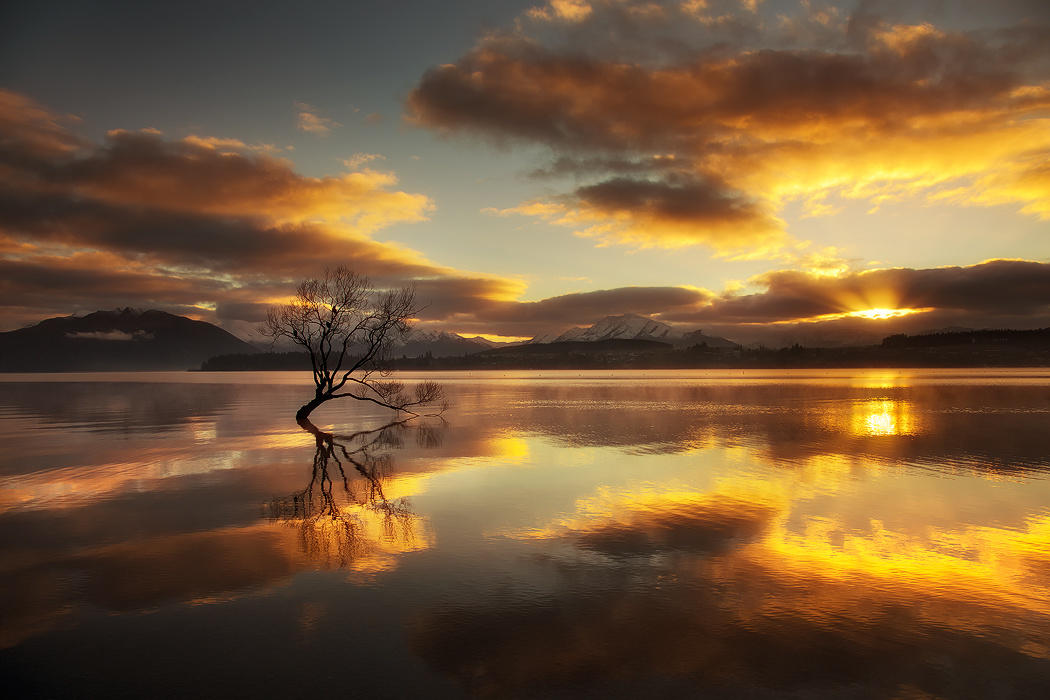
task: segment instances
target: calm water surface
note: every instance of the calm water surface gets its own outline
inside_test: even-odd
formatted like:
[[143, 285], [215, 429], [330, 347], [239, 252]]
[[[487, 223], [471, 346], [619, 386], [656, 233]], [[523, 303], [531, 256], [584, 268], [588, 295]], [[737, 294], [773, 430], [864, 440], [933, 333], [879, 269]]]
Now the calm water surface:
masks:
[[291, 415], [309, 393], [306, 373], [7, 375], [0, 380], [0, 681], [21, 696], [70, 697], [460, 697], [685, 697], [1050, 698], [1050, 371], [910, 371], [770, 372], [464, 373], [437, 375], [454, 402], [444, 418], [379, 429], [391, 414], [352, 403], [330, 402], [313, 417], [337, 438], [323, 442], [296, 426]]

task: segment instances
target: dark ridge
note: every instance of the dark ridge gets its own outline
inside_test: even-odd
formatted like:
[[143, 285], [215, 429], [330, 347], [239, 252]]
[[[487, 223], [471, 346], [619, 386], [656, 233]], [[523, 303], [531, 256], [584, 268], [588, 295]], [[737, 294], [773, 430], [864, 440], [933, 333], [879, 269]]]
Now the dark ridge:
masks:
[[133, 370], [184, 370], [197, 367], [209, 357], [220, 354], [253, 352], [252, 346], [217, 326], [156, 310], [141, 311], [125, 308], [112, 311], [97, 311], [82, 317], [71, 316], [48, 319], [29, 327], [0, 334], [0, 372], [112, 371]]

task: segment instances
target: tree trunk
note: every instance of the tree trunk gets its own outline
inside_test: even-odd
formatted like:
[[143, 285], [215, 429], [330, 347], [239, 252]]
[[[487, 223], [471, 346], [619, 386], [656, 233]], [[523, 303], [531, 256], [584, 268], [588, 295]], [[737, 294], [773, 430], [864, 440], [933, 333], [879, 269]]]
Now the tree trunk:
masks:
[[307, 420], [311, 412], [330, 398], [329, 396], [322, 395], [320, 396], [316, 396], [310, 401], [299, 408], [296, 414], [296, 419], [298, 423]]

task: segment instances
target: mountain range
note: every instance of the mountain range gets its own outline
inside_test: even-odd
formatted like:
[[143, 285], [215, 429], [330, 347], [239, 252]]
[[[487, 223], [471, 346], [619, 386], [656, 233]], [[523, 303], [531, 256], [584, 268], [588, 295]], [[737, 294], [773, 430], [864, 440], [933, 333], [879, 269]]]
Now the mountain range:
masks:
[[47, 319], [31, 327], [0, 333], [0, 371], [9, 372], [58, 371], [94, 371], [187, 369], [198, 367], [202, 361], [214, 355], [255, 352], [252, 346], [217, 326], [160, 311], [124, 308], [110, 311], [98, 311], [82, 316], [70, 316]]
[[395, 356], [419, 357], [430, 353], [433, 357], [460, 356], [486, 350], [502, 345], [477, 337], [469, 338], [445, 331], [411, 330], [400, 342], [395, 344], [392, 353]]
[[[129, 308], [99, 311], [82, 316], [71, 316], [48, 319], [33, 326], [0, 334], [0, 371], [13, 372], [26, 371], [177, 370], [196, 368], [207, 359], [222, 355], [248, 355], [276, 349], [294, 350], [298, 348], [265, 348], [245, 342], [217, 326], [156, 310], [140, 310]], [[602, 343], [608, 341], [655, 341], [683, 348], [705, 344], [711, 348], [734, 348], [738, 345], [729, 340], [695, 331], [684, 333], [666, 324], [632, 314], [605, 317], [587, 328], [574, 328], [561, 333], [538, 336], [523, 344], [535, 346], [550, 343]], [[445, 331], [414, 330], [392, 348], [392, 357], [458, 357], [522, 343], [497, 343], [478, 337], [469, 338]]]
[[[469, 338], [445, 331], [413, 330], [391, 350], [391, 359], [403, 367], [495, 367], [515, 364], [558, 367], [568, 362], [584, 362], [603, 367], [644, 360], [655, 366], [669, 362], [694, 366], [719, 366], [727, 363], [780, 366], [787, 362], [825, 366], [879, 365], [907, 362], [922, 366], [955, 366], [1011, 363], [1021, 366], [1046, 363], [1046, 329], [1033, 331], [945, 329], [912, 336], [898, 335], [885, 338], [880, 347], [870, 342], [837, 349], [830, 346], [808, 345], [805, 352], [797, 345], [785, 356], [786, 349], [743, 348], [732, 340], [695, 331], [683, 332], [664, 323], [631, 313], [603, 318], [589, 327], [576, 327], [563, 332], [541, 334], [523, 343], [497, 343], [478, 337]], [[199, 369], [206, 360], [211, 360], [209, 369], [307, 369], [309, 357], [298, 348], [265, 348], [245, 342], [215, 325], [160, 311], [126, 308], [48, 319], [28, 328], [0, 333], [0, 372], [150, 370]]]
[[740, 347], [737, 343], [721, 337], [704, 335], [700, 330], [684, 332], [674, 328], [670, 325], [635, 314], [623, 314], [606, 317], [586, 328], [578, 327], [570, 329], [559, 334], [551, 333], [538, 335], [530, 340], [529, 344], [565, 342], [593, 342], [609, 340], [648, 340], [668, 343], [676, 347], [688, 347], [705, 344], [710, 348], [731, 348]]

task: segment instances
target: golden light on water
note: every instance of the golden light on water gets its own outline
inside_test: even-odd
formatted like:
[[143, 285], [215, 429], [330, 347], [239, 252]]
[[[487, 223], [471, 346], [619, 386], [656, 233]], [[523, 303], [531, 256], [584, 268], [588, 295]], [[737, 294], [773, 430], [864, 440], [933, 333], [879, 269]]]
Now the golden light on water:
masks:
[[505, 463], [522, 463], [530, 456], [530, 449], [527, 441], [514, 435], [500, 435], [487, 441], [486, 455], [497, 456]]
[[[814, 495], [848, 503], [856, 481], [852, 475], [828, 472], [816, 484], [808, 474], [782, 474], [770, 480], [726, 477], [707, 488], [692, 489], [688, 486], [666, 489], [649, 484], [617, 490], [601, 488], [591, 497], [577, 500], [572, 511], [544, 525], [500, 533], [519, 540], [569, 540], [597, 553], [649, 552], [672, 548], [683, 554], [695, 545], [701, 555], [678, 571], [736, 586], [744, 576], [777, 582], [775, 605], [765, 598], [741, 602], [734, 614], [759, 623], [774, 610], [813, 620], [869, 619], [881, 606], [922, 604], [922, 621], [937, 626], [985, 633], [1004, 619], [1018, 621], [1044, 619], [1050, 614], [1050, 596], [1045, 584], [1050, 558], [1050, 518], [1037, 514], [1012, 528], [990, 523], [933, 524], [892, 513], [892, 524], [875, 517], [855, 521], [839, 512], [814, 509]], [[1031, 639], [1024, 652], [1037, 657], [1050, 658], [1044, 639]], [[884, 420], [881, 413], [870, 413], [878, 430]], [[877, 491], [878, 477], [866, 484]]]
[[855, 406], [852, 418], [852, 432], [857, 435], [878, 436], [893, 436], [915, 434], [918, 430], [918, 425], [910, 402], [899, 400], [884, 400], [880, 399], [861, 403]]

